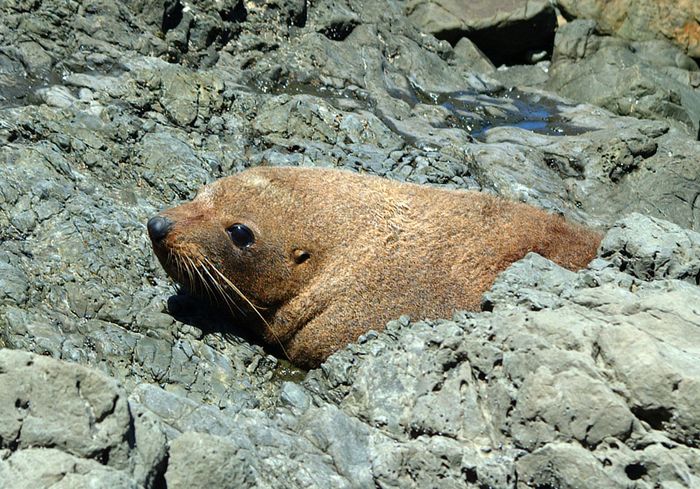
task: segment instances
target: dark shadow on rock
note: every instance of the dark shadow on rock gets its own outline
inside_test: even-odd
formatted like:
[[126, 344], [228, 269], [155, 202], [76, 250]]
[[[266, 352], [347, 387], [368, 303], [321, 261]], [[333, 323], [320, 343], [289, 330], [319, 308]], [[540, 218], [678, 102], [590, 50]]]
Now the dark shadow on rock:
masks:
[[222, 305], [192, 295], [183, 289], [176, 294], [169, 297], [167, 301], [168, 311], [171, 316], [181, 322], [199, 329], [203, 335], [219, 333], [227, 340], [240, 340], [259, 345], [269, 354], [273, 355], [279, 359], [284, 359], [285, 355], [280, 348], [269, 345], [263, 341], [260, 333], [262, 330], [259, 319], [245, 316], [242, 312], [234, 314]]

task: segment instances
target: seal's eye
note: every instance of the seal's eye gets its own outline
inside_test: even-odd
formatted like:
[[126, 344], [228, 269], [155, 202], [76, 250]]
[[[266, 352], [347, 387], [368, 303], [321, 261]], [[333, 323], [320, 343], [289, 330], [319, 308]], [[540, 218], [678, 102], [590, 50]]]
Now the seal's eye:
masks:
[[251, 229], [243, 224], [238, 223], [233, 225], [226, 229], [226, 231], [233, 243], [237, 246], [241, 248], [245, 248], [250, 247], [253, 243], [255, 239], [254, 235]]

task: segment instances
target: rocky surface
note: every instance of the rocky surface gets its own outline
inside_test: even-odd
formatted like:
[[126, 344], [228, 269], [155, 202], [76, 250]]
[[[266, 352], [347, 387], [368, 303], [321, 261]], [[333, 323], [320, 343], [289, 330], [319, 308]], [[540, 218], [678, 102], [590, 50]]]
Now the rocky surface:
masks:
[[700, 58], [700, 4], [692, 0], [617, 0], [601, 2], [596, 0], [557, 0], [557, 4], [566, 15], [579, 18], [595, 19], [606, 33], [614, 33], [620, 38], [633, 40], [670, 39], [692, 57]]
[[[700, 146], [697, 141], [697, 63], [678, 49], [662, 41], [634, 42], [603, 36], [591, 22], [575, 21], [558, 29], [551, 61], [496, 70], [468, 38], [440, 40], [417, 29], [419, 19], [405, 17], [409, 2], [303, 1], [46, 2], [0, 2], [0, 264], [0, 446], [0, 478], [7, 487], [534, 487], [694, 487], [700, 485], [698, 334], [700, 330]], [[200, 185], [253, 164], [329, 165], [432, 185], [480, 189], [543, 207], [608, 231], [597, 260], [581, 273], [567, 272], [533, 254], [512, 266], [484, 298], [483, 311], [432, 322], [402, 318], [335, 355], [318, 371], [300, 372], [248, 340], [244, 330], [175, 289], [152, 257], [145, 231], [146, 219], [162, 208], [193, 196]], [[507, 36], [495, 20], [482, 27]], [[490, 43], [502, 60], [512, 56]], [[508, 2], [517, 10], [535, 2]], [[615, 67], [625, 65], [624, 76], [614, 77]]]
[[[604, 238], [598, 259], [587, 270], [574, 274], [532, 253], [503, 273], [485, 299], [485, 313], [457, 313], [452, 321], [394, 321], [380, 334], [372, 332], [335, 356], [301, 383], [283, 382], [270, 410], [220, 408], [142, 383], [128, 398], [117, 382], [94, 371], [22, 352], [0, 350], [0, 410], [4, 417], [2, 439], [8, 452], [0, 464], [0, 474], [23, 488], [50, 481], [79, 488], [94, 480], [120, 487], [152, 486], [165, 480], [169, 487], [425, 487], [440, 479], [440, 487], [631, 487], [694, 487], [700, 483], [700, 420], [696, 406], [700, 383], [700, 309], [700, 234], [636, 214], [619, 221]], [[28, 474], [34, 460], [45, 460], [41, 472]]]
[[596, 24], [592, 21], [575, 21], [560, 29], [555, 40], [555, 56], [549, 72], [547, 87], [567, 97], [601, 106], [619, 114], [652, 119], [673, 119], [681, 122], [691, 129], [691, 133], [697, 134], [700, 121], [700, 70], [695, 61], [666, 40], [654, 40], [638, 42], [628, 42], [615, 38], [595, 35]]
[[429, 33], [454, 45], [464, 38], [470, 39], [496, 64], [506, 63], [511, 64], [541, 59], [547, 51], [551, 51], [552, 42], [557, 24], [556, 12], [552, 3], [545, 0], [480, 0], [465, 2], [454, 0], [411, 0], [406, 2], [405, 10], [409, 20], [415, 23], [421, 31]]
[[555, 36], [552, 60], [533, 65], [506, 67], [489, 74], [508, 86], [528, 86], [551, 90], [561, 95], [582, 103], [591, 103], [621, 115], [629, 115], [637, 118], [664, 120], [686, 130], [692, 138], [698, 134], [700, 119], [700, 69], [697, 62], [667, 40], [627, 41], [619, 38], [602, 35], [594, 20], [575, 20], [559, 28]]

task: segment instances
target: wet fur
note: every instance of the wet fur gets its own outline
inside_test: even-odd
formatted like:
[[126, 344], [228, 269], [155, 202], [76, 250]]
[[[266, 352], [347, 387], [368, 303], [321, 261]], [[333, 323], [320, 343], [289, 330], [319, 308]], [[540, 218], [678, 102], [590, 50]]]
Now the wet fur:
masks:
[[[445, 190], [403, 183], [339, 170], [277, 167], [251, 169], [208, 185], [193, 201], [161, 213], [175, 223], [162, 245], [154, 245], [155, 252], [168, 273], [195, 293], [206, 294], [229, 304], [230, 310], [259, 318], [260, 332], [266, 341], [280, 344], [293, 363], [313, 367], [369, 329], [381, 330], [387, 321], [406, 313], [415, 318], [450, 317], [455, 309], [478, 310], [482, 295], [492, 284], [497, 274], [532, 250], [570, 269], [581, 269], [594, 257], [601, 238], [600, 234], [533, 207], [477, 192]], [[224, 230], [235, 223], [247, 224], [255, 233], [256, 243], [248, 250], [237, 249]], [[308, 254], [309, 259], [297, 264], [302, 253]]]

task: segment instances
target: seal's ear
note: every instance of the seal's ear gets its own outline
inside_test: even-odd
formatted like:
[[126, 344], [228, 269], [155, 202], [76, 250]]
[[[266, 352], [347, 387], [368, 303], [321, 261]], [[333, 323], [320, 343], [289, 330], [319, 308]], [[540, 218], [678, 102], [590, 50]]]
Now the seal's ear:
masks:
[[308, 260], [311, 256], [309, 252], [305, 250], [299, 249], [294, 249], [292, 253], [292, 255], [293, 259], [296, 264], [300, 264], [303, 263]]

